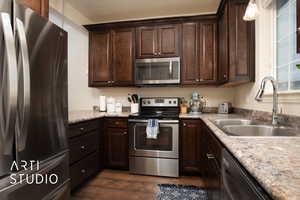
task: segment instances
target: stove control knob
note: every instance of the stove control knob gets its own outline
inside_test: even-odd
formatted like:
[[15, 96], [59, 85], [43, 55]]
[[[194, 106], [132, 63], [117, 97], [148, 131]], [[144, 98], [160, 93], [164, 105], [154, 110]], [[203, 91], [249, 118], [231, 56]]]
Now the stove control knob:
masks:
[[172, 104], [172, 101], [169, 101], [169, 104]]
[[175, 101], [173, 101], [173, 104], [177, 104], [177, 102]]
[[146, 103], [150, 104], [152, 102], [149, 101]]

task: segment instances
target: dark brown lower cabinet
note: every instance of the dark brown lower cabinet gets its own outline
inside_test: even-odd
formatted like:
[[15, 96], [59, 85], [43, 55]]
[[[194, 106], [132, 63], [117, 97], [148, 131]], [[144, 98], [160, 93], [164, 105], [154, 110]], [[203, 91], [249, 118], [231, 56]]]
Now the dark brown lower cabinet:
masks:
[[200, 137], [201, 125], [201, 121], [199, 120], [183, 120], [181, 121], [180, 142], [180, 169], [181, 173], [189, 174], [194, 173], [199, 173], [200, 171], [200, 160], [199, 147], [201, 139]]
[[208, 199], [211, 200], [219, 200], [221, 197], [221, 154], [222, 150], [224, 147], [223, 146], [214, 135], [210, 129], [202, 122], [201, 121], [202, 126], [201, 133], [200, 154], [201, 162], [200, 160], [201, 166], [201, 172], [208, 194]]
[[129, 169], [128, 150], [128, 136], [127, 123], [127, 119], [116, 118], [106, 119], [106, 126], [107, 124], [106, 133], [106, 167], [110, 168], [125, 169]]
[[102, 142], [103, 138], [103, 133], [101, 130], [101, 120], [93, 120], [91, 121], [83, 122], [75, 124], [70, 125], [68, 133], [68, 137], [70, 153], [70, 166], [71, 186], [72, 190], [76, 189], [80, 185], [86, 180], [93, 175], [100, 171], [103, 167], [103, 161], [100, 159], [103, 154], [101, 151]]
[[199, 173], [205, 184], [205, 188], [207, 189], [208, 195], [208, 200], [219, 200], [221, 197], [221, 154], [223, 146], [212, 132], [206, 125], [203, 121], [199, 120], [181, 120], [180, 143], [180, 165], [181, 173], [186, 174], [192, 174]]

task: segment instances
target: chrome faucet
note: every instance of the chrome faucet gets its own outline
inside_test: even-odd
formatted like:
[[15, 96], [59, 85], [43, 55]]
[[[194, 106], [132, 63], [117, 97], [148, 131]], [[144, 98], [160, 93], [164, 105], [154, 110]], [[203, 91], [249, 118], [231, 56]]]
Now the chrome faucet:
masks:
[[268, 80], [272, 83], [273, 91], [273, 103], [272, 120], [272, 125], [274, 126], [278, 126], [279, 122], [278, 111], [278, 92], [277, 83], [275, 79], [271, 76], [268, 76], [263, 79], [261, 83], [260, 88], [255, 98], [256, 101], [261, 102], [262, 100], [262, 96], [263, 96], [266, 84], [266, 83]]

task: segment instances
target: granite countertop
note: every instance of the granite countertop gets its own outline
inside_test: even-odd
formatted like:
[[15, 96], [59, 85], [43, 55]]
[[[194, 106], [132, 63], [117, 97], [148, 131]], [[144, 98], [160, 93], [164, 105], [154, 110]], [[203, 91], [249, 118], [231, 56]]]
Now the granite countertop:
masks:
[[[227, 148], [252, 175], [271, 196], [275, 200], [300, 200], [300, 138], [290, 137], [240, 137], [232, 137], [227, 135], [210, 121], [213, 119], [220, 118], [240, 118], [242, 115], [232, 114], [206, 114], [192, 115], [187, 114], [179, 116], [184, 119], [202, 119], [207, 125]], [[104, 117], [128, 117], [130, 113], [123, 113], [116, 115], [112, 115], [105, 113], [96, 113], [92, 111], [79, 111], [69, 113], [69, 123], [74, 123], [82, 121]]]
[[261, 185], [271, 196], [275, 200], [300, 200], [300, 138], [290, 137], [263, 137], [259, 138], [255, 137], [232, 137], [227, 135], [209, 120], [219, 118], [236, 118], [241, 117], [241, 115], [233, 114], [226, 115], [222, 114], [203, 114], [201, 115], [182, 115], [179, 117], [193, 119], [198, 118], [203, 120], [206, 124], [215, 134], [219, 139]]
[[85, 110], [81, 111], [73, 111], [69, 112], [69, 124], [72, 124], [84, 121], [101, 118], [106, 117], [128, 117], [130, 113], [128, 112], [116, 113], [98, 112], [91, 111]]

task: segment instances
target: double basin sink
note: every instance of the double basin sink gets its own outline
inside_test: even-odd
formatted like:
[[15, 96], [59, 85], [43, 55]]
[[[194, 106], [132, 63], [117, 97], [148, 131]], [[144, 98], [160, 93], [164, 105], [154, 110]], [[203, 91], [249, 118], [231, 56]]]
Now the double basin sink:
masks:
[[298, 129], [288, 127], [278, 126], [266, 125], [262, 122], [253, 120], [243, 119], [216, 119], [211, 121], [228, 135], [231, 136], [235, 136], [244, 137], [242, 136], [251, 137], [279, 137], [277, 136], [284, 137], [300, 137], [300, 130]]

